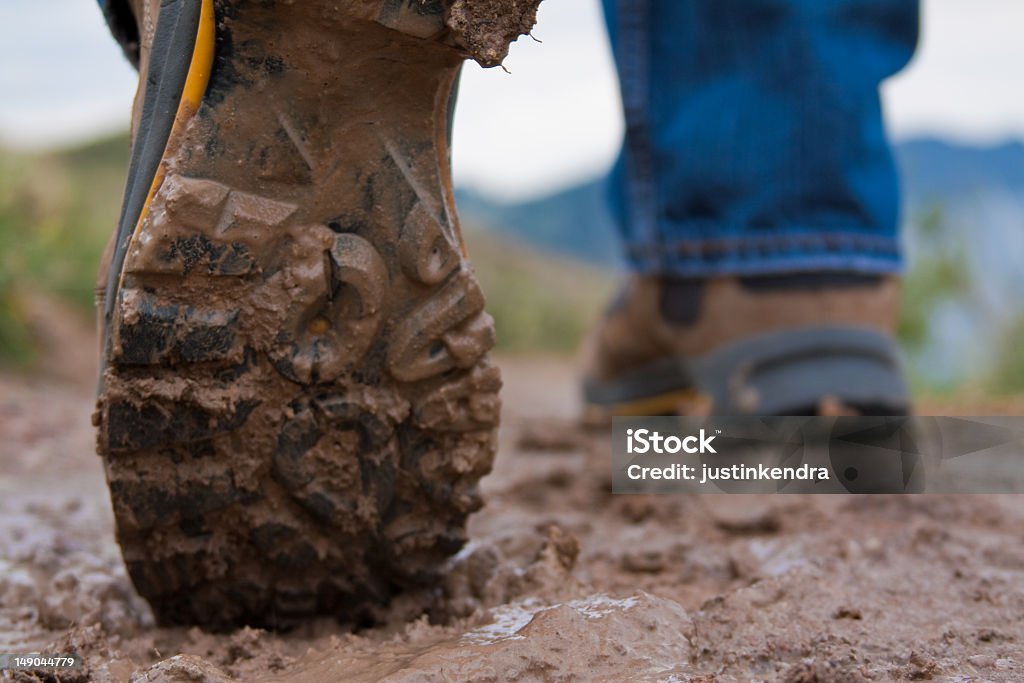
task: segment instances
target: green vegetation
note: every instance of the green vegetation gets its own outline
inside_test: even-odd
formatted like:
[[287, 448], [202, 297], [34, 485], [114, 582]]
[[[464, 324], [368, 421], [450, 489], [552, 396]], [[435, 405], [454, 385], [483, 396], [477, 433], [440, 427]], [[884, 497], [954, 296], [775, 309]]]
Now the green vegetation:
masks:
[[969, 306], [974, 295], [972, 277], [964, 256], [968, 248], [965, 232], [950, 224], [942, 204], [934, 204], [910, 220], [907, 230], [913, 241], [911, 266], [903, 281], [903, 299], [900, 319], [897, 328], [897, 336], [910, 361], [906, 368], [914, 395], [943, 396], [960, 391], [965, 379], [938, 376], [929, 369], [914, 362], [925, 354], [933, 335], [932, 328], [937, 310], [946, 302], [956, 302]]
[[1019, 394], [1024, 393], [1024, 316], [1021, 316], [1009, 326], [1001, 336], [995, 350], [995, 359], [989, 383], [994, 391], [1004, 394]]
[[899, 339], [910, 350], [919, 349], [927, 339], [929, 322], [932, 314], [939, 303], [945, 300], [962, 296], [969, 291], [969, 275], [963, 262], [946, 255], [934, 255], [921, 260], [905, 278], [903, 290], [903, 306], [897, 332]]
[[0, 149], [0, 365], [23, 365], [33, 358], [34, 342], [25, 318], [25, 297], [28, 292], [41, 291], [69, 302], [84, 313], [92, 311], [96, 267], [116, 219], [124, 179], [128, 148], [127, 136], [119, 135], [78, 147], [51, 153], [22, 154]]
[[31, 358], [31, 342], [25, 326], [25, 316], [20, 298], [16, 292], [19, 282], [19, 240], [15, 232], [16, 221], [20, 220], [16, 189], [16, 184], [21, 172], [19, 160], [5, 156], [0, 158], [0, 358], [8, 363], [24, 363]]
[[943, 301], [967, 296], [970, 292], [971, 282], [963, 256], [964, 251], [963, 234], [951, 229], [946, 223], [941, 206], [935, 205], [924, 213], [915, 223], [913, 228], [921, 243], [921, 247], [917, 250], [921, 255], [903, 282], [903, 305], [897, 333], [901, 343], [910, 350], [919, 350], [927, 340], [929, 323], [936, 308]]
[[514, 352], [540, 351], [569, 353], [575, 350], [582, 336], [594, 322], [611, 295], [615, 277], [593, 268], [510, 243], [487, 232], [469, 229], [467, 242], [473, 263], [488, 301], [487, 311], [495, 317], [499, 350]]

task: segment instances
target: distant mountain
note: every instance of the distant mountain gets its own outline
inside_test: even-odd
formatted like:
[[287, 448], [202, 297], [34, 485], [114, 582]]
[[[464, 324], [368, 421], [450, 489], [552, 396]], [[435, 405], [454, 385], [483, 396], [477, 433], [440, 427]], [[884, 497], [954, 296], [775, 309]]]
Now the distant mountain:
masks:
[[604, 267], [617, 266], [621, 263], [620, 250], [615, 227], [606, 203], [604, 178], [599, 178], [547, 196], [521, 203], [502, 203], [470, 190], [458, 190], [456, 196], [460, 215], [466, 222], [551, 253]]
[[895, 146], [895, 154], [901, 174], [905, 198], [908, 204], [912, 206], [939, 200], [946, 200], [983, 192], [1024, 192], [1024, 143], [1016, 141], [989, 147], [976, 147], [957, 145], [931, 138], [907, 140]]

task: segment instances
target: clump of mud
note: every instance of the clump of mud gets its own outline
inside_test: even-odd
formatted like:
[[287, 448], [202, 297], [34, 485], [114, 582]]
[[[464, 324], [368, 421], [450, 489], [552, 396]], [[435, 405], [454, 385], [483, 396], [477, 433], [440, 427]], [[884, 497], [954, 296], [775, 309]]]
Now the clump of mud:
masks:
[[536, 23], [536, 14], [541, 0], [453, 0], [447, 12], [446, 23], [453, 33], [454, 42], [467, 50], [471, 57], [484, 67], [498, 66], [507, 55], [510, 46], [519, 36], [529, 34]]

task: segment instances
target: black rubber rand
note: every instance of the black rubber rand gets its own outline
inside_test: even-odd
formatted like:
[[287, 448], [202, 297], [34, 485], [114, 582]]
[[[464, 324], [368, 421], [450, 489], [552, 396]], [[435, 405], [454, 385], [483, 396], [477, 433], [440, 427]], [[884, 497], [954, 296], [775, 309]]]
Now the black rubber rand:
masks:
[[145, 73], [144, 92], [137, 133], [132, 146], [127, 179], [117, 230], [115, 247], [105, 292], [104, 324], [104, 358], [108, 357], [112, 316], [117, 302], [118, 288], [127, 250], [168, 143], [192, 60], [202, 7], [202, 0], [163, 0]]

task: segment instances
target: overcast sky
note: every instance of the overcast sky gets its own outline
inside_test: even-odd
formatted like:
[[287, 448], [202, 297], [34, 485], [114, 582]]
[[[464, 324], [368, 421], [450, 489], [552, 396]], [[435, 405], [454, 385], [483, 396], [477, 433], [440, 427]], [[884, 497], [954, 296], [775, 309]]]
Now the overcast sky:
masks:
[[[537, 195], [593, 175], [607, 166], [616, 153], [622, 124], [616, 97], [616, 84], [597, 0], [545, 0], [534, 34], [542, 43], [522, 37], [505, 63], [511, 73], [469, 65], [464, 75], [457, 120], [454, 156], [457, 181], [508, 199]], [[94, 0], [1, 0], [0, 15], [0, 143], [25, 147], [48, 146], [126, 127], [136, 77], [108, 35]], [[986, 144], [1012, 138], [1024, 139], [1024, 67], [1024, 1], [1012, 0], [925, 0], [922, 42], [912, 65], [884, 85], [883, 96], [891, 132], [896, 138], [932, 133], [959, 141]]]

